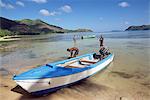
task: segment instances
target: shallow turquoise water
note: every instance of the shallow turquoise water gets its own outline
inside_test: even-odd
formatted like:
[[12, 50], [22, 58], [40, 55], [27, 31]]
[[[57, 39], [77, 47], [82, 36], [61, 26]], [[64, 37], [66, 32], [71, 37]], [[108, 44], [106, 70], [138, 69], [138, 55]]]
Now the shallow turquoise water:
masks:
[[[30, 39], [28, 40], [17, 41], [15, 42], [9, 43], [10, 48], [4, 50], [6, 51], [1, 52], [0, 55], [1, 62], [0, 64], [0, 68], [4, 68], [8, 70], [14, 69], [14, 71], [17, 67], [19, 69], [26, 66], [34, 66], [43, 64], [55, 61], [60, 60], [66, 59], [69, 55], [69, 54], [66, 50], [66, 49], [71, 47], [75, 45], [74, 44], [72, 40], [73, 35], [77, 34], [76, 35], [77, 41], [76, 45], [80, 50], [80, 55], [93, 52], [97, 52], [99, 48], [99, 43], [98, 38], [101, 34], [99, 33], [67, 33], [65, 34], [57, 34], [42, 36], [26, 36], [25, 38]], [[133, 59], [139, 59], [134, 57], [139, 55], [140, 59], [142, 56], [141, 64], [144, 64], [148, 62], [149, 58], [149, 52], [148, 52], [150, 47], [149, 43], [150, 35], [149, 31], [137, 31], [129, 32], [131, 31], [127, 32], [113, 32], [103, 33], [104, 39], [104, 43], [111, 51], [115, 53], [116, 56], [125, 54], [126, 55], [132, 55]], [[79, 38], [83, 35], [87, 35], [88, 34], [94, 34], [98, 37], [89, 39], [81, 39]], [[11, 48], [11, 45], [15, 45], [14, 47], [12, 46]], [[128, 59], [126, 58], [125, 58], [123, 59]]]
[[[83, 81], [76, 85], [61, 90], [51, 95], [44, 97], [38, 98], [40, 99], [65, 100], [69, 98], [69, 100], [77, 100], [75, 99], [83, 100], [83, 98], [89, 100], [93, 99], [98, 100], [102, 97], [102, 100], [117, 100], [121, 97], [130, 98], [126, 100], [135, 100], [135, 98], [142, 98], [144, 100], [149, 100], [150, 96], [149, 92], [150, 86], [150, 45], [150, 35], [149, 31], [136, 31], [132, 32], [113, 32], [103, 33], [104, 39], [104, 44], [115, 54], [114, 61], [104, 70], [90, 78], [85, 81]], [[72, 40], [73, 34], [77, 34], [77, 46], [80, 50], [79, 56], [80, 55], [93, 52], [97, 52], [99, 48], [99, 43], [98, 38], [100, 33], [69, 33], [67, 34], [58, 34], [42, 36], [27, 36], [20, 41], [13, 42], [5, 44], [3, 48], [5, 47], [4, 51], [0, 51], [0, 71], [4, 76], [9, 75], [21, 73], [23, 69], [28, 68], [28, 66], [37, 66], [51, 62], [66, 59], [69, 55], [66, 49], [75, 45]], [[80, 37], [85, 34], [94, 34], [98, 37], [90, 39], [85, 39], [81, 40]], [[34, 98], [30, 98], [23, 96], [19, 99], [36, 99]]]

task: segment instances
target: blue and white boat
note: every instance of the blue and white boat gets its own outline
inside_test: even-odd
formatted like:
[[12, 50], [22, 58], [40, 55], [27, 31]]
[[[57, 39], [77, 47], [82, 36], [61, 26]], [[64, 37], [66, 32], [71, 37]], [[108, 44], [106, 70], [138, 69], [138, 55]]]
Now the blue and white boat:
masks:
[[87, 54], [73, 58], [65, 60], [47, 64], [36, 68], [34, 68], [26, 72], [14, 76], [13, 79], [15, 82], [28, 92], [34, 95], [43, 95], [57, 90], [61, 88], [76, 82], [89, 77], [93, 75], [103, 69], [113, 61], [114, 55], [112, 54], [110, 54], [103, 59], [102, 60], [96, 59], [93, 56], [94, 53], [89, 53], [91, 54]]

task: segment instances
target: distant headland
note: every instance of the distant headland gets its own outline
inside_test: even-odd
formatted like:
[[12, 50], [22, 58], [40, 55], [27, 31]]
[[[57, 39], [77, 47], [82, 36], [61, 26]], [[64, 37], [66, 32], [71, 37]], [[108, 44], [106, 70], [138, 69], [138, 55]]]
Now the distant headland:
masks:
[[140, 26], [130, 26], [124, 31], [128, 31], [141, 30], [150, 30], [150, 25], [142, 25]]
[[92, 32], [92, 30], [88, 29], [81, 29], [73, 30], [65, 29], [61, 27], [49, 24], [39, 19], [33, 20], [29, 19], [17, 20], [12, 20], [2, 17], [0, 17], [0, 37], [8, 35], [35, 35], [45, 34], [54, 33], [60, 33], [75, 32]]

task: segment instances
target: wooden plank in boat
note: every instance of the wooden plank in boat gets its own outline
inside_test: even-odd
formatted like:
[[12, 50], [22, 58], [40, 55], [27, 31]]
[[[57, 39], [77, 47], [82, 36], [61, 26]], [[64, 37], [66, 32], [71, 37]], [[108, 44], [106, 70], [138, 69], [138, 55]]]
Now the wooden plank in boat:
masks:
[[94, 64], [98, 62], [86, 60], [79, 60], [82, 62], [90, 63]]

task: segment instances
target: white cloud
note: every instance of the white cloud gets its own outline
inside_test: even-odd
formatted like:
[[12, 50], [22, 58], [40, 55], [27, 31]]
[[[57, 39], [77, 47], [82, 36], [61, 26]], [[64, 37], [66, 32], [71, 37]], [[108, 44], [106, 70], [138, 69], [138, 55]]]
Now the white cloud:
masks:
[[19, 1], [17, 1], [16, 4], [23, 7], [25, 6], [23, 2]]
[[7, 5], [4, 3], [0, 0], [0, 7], [5, 7]]
[[124, 8], [126, 7], [129, 7], [129, 3], [127, 2], [121, 2], [117, 5]]
[[[68, 13], [72, 12], [72, 8], [70, 6], [66, 5], [64, 6], [63, 6], [56, 10], [55, 11], [51, 11], [51, 12], [46, 9], [42, 9], [38, 12], [42, 15], [45, 16], [54, 16], [62, 14], [63, 12]], [[57, 20], [59, 20], [58, 18]]]
[[10, 4], [7, 4], [7, 8], [10, 9], [14, 9], [14, 6]]
[[54, 11], [49, 13], [51, 14], [49, 15], [53, 16], [61, 14], [61, 12], [58, 12]]
[[46, 3], [48, 1], [46, 0], [30, 0], [37, 3]]
[[45, 16], [54, 16], [60, 14], [62, 13], [54, 11], [50, 12], [46, 9], [42, 9], [38, 12], [42, 15]]
[[5, 3], [0, 0], [0, 7], [1, 7], [9, 9], [13, 9], [16, 8], [12, 5], [8, 3]]
[[72, 10], [71, 6], [67, 5], [65, 5], [61, 7], [60, 10], [62, 10], [64, 12], [68, 13], [72, 12]]
[[49, 11], [45, 9], [41, 9], [39, 12], [40, 14], [46, 16], [50, 16], [50, 12]]

